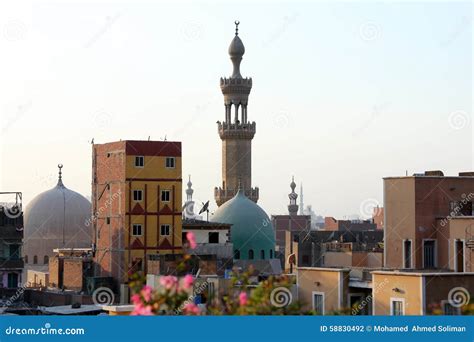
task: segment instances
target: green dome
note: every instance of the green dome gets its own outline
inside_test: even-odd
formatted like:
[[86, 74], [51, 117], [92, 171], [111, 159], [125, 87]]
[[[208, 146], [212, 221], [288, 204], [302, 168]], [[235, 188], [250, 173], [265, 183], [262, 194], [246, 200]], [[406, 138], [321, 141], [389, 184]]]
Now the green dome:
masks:
[[266, 260], [274, 258], [275, 242], [275, 233], [271, 222], [268, 216], [262, 208], [245, 196], [242, 190], [239, 190], [237, 194], [231, 199], [219, 207], [211, 218], [211, 222], [216, 222], [232, 224], [230, 235], [234, 250], [234, 258], [244, 260]]

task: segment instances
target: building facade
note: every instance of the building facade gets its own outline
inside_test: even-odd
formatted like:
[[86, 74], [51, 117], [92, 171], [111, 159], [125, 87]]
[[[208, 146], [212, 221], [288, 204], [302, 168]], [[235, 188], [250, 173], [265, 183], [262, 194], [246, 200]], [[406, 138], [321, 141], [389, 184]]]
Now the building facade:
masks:
[[474, 173], [459, 173], [459, 176], [447, 177], [440, 171], [428, 171], [414, 176], [384, 178], [385, 252], [386, 267], [401, 269], [442, 269], [472, 271], [474, 254], [470, 247], [474, 241], [473, 211], [474, 189]]
[[22, 198], [22, 193], [18, 192], [7, 192], [5, 193], [0, 193], [1, 196], [10, 199], [12, 196], [15, 197], [15, 202], [9, 202], [0, 203], [0, 274], [1, 276], [0, 281], [1, 287], [8, 288], [14, 288], [18, 287], [23, 283], [22, 274], [24, 263], [21, 252], [23, 240], [23, 221]]
[[239, 188], [243, 189], [245, 196], [257, 203], [259, 196], [259, 188], [252, 188], [251, 169], [251, 144], [256, 131], [256, 123], [248, 120], [248, 99], [252, 86], [252, 78], [243, 78], [240, 72], [240, 63], [245, 52], [245, 48], [238, 34], [238, 22], [236, 22], [236, 29], [235, 36], [230, 45], [228, 50], [233, 66], [233, 72], [231, 78], [220, 78], [220, 86], [224, 97], [225, 113], [224, 122], [217, 121], [219, 135], [222, 141], [222, 185], [214, 189], [214, 194], [217, 205], [220, 206], [235, 196]]
[[93, 145], [93, 178], [92, 189], [94, 240], [94, 258], [96, 265], [96, 276], [111, 277], [120, 284], [127, 282], [130, 275], [138, 271], [147, 272], [147, 261], [156, 259], [161, 255], [182, 253], [182, 196], [181, 143], [164, 141], [120, 141], [110, 143]]

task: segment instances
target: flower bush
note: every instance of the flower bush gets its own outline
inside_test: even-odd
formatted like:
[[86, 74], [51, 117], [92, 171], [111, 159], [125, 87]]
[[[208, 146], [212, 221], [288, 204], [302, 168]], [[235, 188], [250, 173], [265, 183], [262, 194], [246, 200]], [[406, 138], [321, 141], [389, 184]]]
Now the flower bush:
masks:
[[[290, 315], [301, 314], [301, 303], [292, 301], [290, 290], [293, 284], [292, 280], [286, 276], [274, 277], [258, 282], [252, 281], [253, 270], [249, 268], [247, 272], [240, 273], [236, 271], [232, 273], [229, 290], [218, 293], [206, 303], [205, 309], [201, 310], [194, 302], [194, 295], [195, 279], [190, 273], [180, 278], [170, 275], [160, 277], [160, 288], [155, 290], [148, 286], [144, 285], [145, 281], [144, 276], [139, 274], [134, 275], [130, 284], [133, 294], [131, 298], [134, 308], [132, 315], [202, 315], [206, 314], [215, 315]], [[287, 303], [275, 303], [275, 290], [283, 289], [289, 295]], [[194, 234], [188, 232], [187, 237], [190, 249], [194, 249], [196, 245]], [[183, 261], [177, 268], [182, 271], [186, 269], [186, 263], [190, 260], [190, 255], [183, 255]]]

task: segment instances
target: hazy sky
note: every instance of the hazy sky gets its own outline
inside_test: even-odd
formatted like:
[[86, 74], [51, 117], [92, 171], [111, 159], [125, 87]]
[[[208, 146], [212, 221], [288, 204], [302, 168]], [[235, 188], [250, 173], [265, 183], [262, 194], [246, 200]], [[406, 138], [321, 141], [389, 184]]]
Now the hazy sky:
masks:
[[260, 205], [270, 214], [286, 213], [291, 176], [304, 184], [305, 204], [311, 204], [318, 214], [339, 217], [360, 212], [361, 204], [382, 202], [382, 178], [438, 168], [450, 175], [473, 169], [472, 88], [472, 5], [468, 3], [386, 3], [364, 2], [349, 3], [245, 2], [168, 2], [156, 3], [129, 1], [118, 4], [107, 2], [35, 2], [9, 1], [0, 3], [0, 191], [23, 191], [25, 202], [54, 185], [57, 177], [57, 164], [62, 162], [65, 185], [89, 197], [91, 185], [91, 138], [100, 143], [124, 139], [166, 139], [183, 141], [183, 176], [192, 175], [196, 201], [213, 199], [213, 188], [221, 183], [221, 142], [217, 134], [216, 121], [224, 118], [223, 98], [219, 86], [219, 77], [230, 75], [232, 66], [226, 50], [234, 34], [234, 19], [240, 20], [240, 36], [247, 48], [241, 68], [243, 76], [254, 77], [248, 112], [249, 119], [257, 122], [257, 132], [253, 142], [253, 185], [260, 187]]

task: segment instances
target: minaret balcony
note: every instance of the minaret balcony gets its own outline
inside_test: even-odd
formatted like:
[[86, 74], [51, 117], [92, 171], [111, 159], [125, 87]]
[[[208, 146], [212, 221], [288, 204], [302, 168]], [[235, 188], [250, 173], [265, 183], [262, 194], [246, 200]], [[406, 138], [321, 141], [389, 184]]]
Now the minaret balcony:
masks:
[[[219, 206], [232, 198], [237, 194], [238, 190], [236, 189], [223, 189], [220, 187], [215, 187], [214, 192], [214, 197], [218, 206]], [[254, 187], [256, 188], [252, 188], [243, 190], [246, 197], [253, 201], [253, 202], [257, 203], [257, 202], [259, 198], [259, 187]]]
[[218, 122], [218, 132], [222, 140], [228, 138], [239, 139], [253, 139], [256, 132], [256, 123], [252, 122], [241, 124], [243, 123], [236, 123]]
[[220, 78], [220, 84], [221, 90], [224, 95], [237, 94], [242, 94], [246, 95], [250, 94], [252, 86], [252, 78]]

